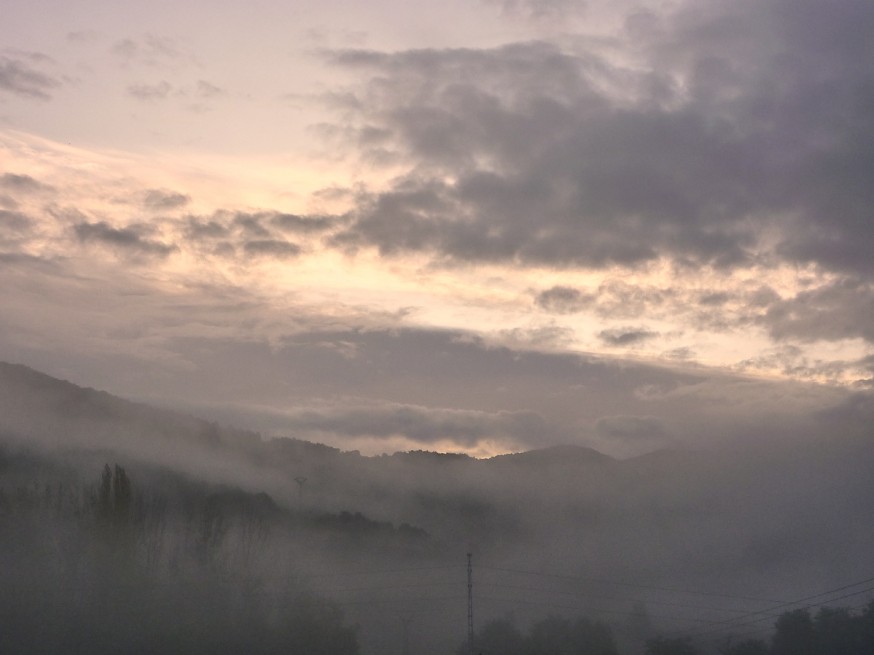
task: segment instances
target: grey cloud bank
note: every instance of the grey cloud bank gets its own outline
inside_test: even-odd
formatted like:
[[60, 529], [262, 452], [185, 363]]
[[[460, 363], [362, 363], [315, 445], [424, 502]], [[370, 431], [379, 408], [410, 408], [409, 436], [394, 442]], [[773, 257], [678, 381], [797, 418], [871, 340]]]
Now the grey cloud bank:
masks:
[[[272, 346], [251, 339], [207, 338], [194, 335], [155, 341], [149, 332], [124, 334], [128, 347], [103, 354], [98, 360], [71, 352], [60, 360], [60, 370], [82, 370], [95, 385], [114, 380], [127, 395], [185, 409], [207, 417], [274, 435], [295, 436], [369, 452], [426, 446], [478, 452], [502, 452], [569, 443], [588, 445], [616, 456], [626, 456], [681, 444], [698, 447], [745, 440], [782, 440], [816, 435], [826, 430], [849, 434], [863, 433], [872, 402], [868, 395], [819, 386], [722, 375], [712, 371], [651, 366], [624, 361], [496, 348], [462, 332], [370, 329], [301, 331], [275, 340]], [[202, 308], [191, 313], [192, 326], [235, 315]], [[14, 350], [38, 362], [41, 356], [4, 339], [1, 352], [7, 358]], [[251, 320], [246, 306], [236, 309], [241, 327]], [[178, 362], [169, 372], [164, 362]], [[127, 368], [127, 376], [113, 373]]]
[[827, 5], [818, 2], [688, 3], [669, 13], [628, 16], [629, 49], [640, 64], [628, 67], [595, 53], [539, 41], [480, 50], [344, 51], [335, 53], [333, 63], [373, 77], [357, 95], [359, 147], [374, 162], [387, 153], [411, 166], [388, 190], [362, 197], [354, 224], [335, 241], [347, 247], [373, 245], [385, 253], [424, 251], [462, 261], [499, 261], [566, 266], [638, 265], [664, 256], [688, 264], [733, 268], [782, 260], [868, 276], [871, 272], [871, 185], [872, 64], [868, 38], [874, 19], [870, 3], [848, 0]]

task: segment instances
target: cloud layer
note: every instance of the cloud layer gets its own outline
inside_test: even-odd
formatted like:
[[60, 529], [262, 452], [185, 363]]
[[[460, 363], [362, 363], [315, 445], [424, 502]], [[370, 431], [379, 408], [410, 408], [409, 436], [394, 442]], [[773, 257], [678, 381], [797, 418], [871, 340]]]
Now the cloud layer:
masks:
[[374, 246], [385, 254], [418, 250], [460, 261], [493, 261], [587, 267], [632, 266], [667, 258], [684, 264], [738, 267], [778, 260], [867, 276], [872, 273], [871, 184], [872, 69], [866, 29], [874, 25], [874, 11], [868, 3], [849, 0], [829, 4], [772, 2], [690, 3], [668, 14], [636, 13], [626, 16], [626, 61], [571, 43], [527, 42], [486, 49], [433, 49], [390, 53], [362, 50], [336, 51], [332, 62], [371, 79], [344, 108], [358, 111], [354, 145], [368, 161], [404, 162], [410, 167], [385, 190], [361, 196], [355, 223], [335, 240], [346, 247]]

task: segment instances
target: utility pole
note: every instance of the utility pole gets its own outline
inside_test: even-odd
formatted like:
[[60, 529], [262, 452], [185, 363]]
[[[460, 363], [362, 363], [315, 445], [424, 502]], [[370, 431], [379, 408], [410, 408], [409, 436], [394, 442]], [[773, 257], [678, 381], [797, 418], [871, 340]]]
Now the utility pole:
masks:
[[468, 602], [467, 622], [468, 624], [468, 649], [469, 655], [474, 655], [474, 633], [473, 610], [473, 588], [472, 565], [472, 553], [467, 553], [467, 580]]

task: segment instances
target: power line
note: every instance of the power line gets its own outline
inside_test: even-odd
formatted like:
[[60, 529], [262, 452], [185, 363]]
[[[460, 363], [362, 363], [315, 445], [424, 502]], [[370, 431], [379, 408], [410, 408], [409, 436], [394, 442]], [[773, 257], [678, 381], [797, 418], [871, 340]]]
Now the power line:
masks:
[[[868, 583], [874, 582], [874, 577], [801, 598], [794, 601], [789, 601], [768, 610], [771, 612], [803, 603]], [[742, 616], [720, 622], [721, 626], [689, 636], [703, 636], [715, 631], [748, 625], [767, 620], [770, 616], [744, 621], [744, 619], [760, 615], [764, 611], [755, 611]], [[832, 602], [874, 591], [874, 586], [832, 598], [823, 598], [821, 602], [812, 603], [795, 609], [805, 609], [828, 602]]]
[[[587, 607], [582, 607], [578, 605], [571, 605], [546, 601], [539, 601], [523, 599], [498, 598], [494, 597], [477, 595], [476, 599], [498, 602], [504, 602], [514, 604], [544, 606], [554, 607], [578, 611], [582, 610], [586, 612], [595, 613], [626, 615], [634, 615], [634, 611]], [[676, 616], [660, 615], [649, 615], [658, 619], [687, 621], [698, 623], [718, 623], [718, 621], [699, 618], [680, 617]]]
[[680, 593], [692, 595], [715, 597], [752, 602], [757, 602], [777, 604], [785, 603], [785, 601], [712, 592], [699, 591], [686, 589], [665, 587], [605, 579], [546, 572], [516, 569], [504, 567], [481, 566], [478, 568], [558, 579], [604, 584], [672, 593]]
[[[623, 602], [633, 602], [640, 601], [639, 598], [611, 596], [574, 591], [565, 591], [540, 587], [534, 587], [519, 585], [509, 585], [485, 582], [482, 586], [529, 591], [534, 591], [585, 598], [591, 598]], [[646, 604], [707, 611], [747, 614], [749, 610], [732, 608], [714, 607], [647, 599]], [[775, 617], [779, 615], [775, 614], [771, 615]]]

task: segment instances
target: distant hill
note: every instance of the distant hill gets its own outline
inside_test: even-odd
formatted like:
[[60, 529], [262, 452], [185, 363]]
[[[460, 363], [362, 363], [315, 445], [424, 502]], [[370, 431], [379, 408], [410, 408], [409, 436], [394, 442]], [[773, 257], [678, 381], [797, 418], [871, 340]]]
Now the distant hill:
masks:
[[503, 464], [510, 463], [522, 466], [550, 467], [555, 466], [609, 466], [615, 463], [615, 459], [591, 448], [575, 445], [559, 445], [541, 449], [495, 456], [487, 460], [493, 464]]

